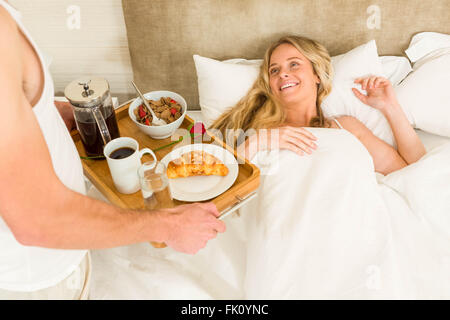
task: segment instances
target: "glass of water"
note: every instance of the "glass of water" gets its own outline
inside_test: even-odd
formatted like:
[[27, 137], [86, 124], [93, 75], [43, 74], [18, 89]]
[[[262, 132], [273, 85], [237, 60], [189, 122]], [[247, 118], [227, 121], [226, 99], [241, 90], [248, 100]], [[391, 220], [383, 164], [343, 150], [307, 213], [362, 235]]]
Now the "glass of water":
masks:
[[[164, 163], [157, 161], [153, 161], [151, 162], [145, 162], [139, 167], [138, 172], [141, 189], [146, 209], [152, 210], [157, 209], [170, 208], [174, 207], [174, 204], [170, 189], [169, 182], [166, 171], [166, 167]], [[151, 242], [154, 247], [161, 248], [167, 246], [163, 243], [159, 243]]]

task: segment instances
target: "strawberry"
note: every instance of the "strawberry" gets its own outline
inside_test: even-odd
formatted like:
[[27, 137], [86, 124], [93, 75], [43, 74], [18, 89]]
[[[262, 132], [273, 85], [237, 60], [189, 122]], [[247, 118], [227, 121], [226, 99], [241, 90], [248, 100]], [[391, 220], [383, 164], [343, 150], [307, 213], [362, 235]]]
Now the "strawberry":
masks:
[[146, 114], [144, 110], [142, 105], [139, 106], [139, 111], [138, 113], [141, 118], [143, 118], [147, 115]]

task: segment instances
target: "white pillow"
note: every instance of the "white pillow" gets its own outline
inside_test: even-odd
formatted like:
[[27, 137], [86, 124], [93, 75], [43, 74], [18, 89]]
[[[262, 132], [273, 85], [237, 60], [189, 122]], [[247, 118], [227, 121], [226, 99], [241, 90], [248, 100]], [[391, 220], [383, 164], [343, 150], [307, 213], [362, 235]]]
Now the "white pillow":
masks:
[[[373, 74], [381, 74], [390, 79], [393, 84], [397, 83], [402, 80], [411, 69], [409, 62], [403, 57], [387, 57], [380, 60], [377, 53], [376, 42], [373, 40], [367, 43], [339, 56], [332, 57], [332, 63], [335, 70], [334, 87], [339, 86], [328, 98], [328, 104], [324, 111], [327, 116], [352, 115], [356, 117], [361, 121], [378, 136], [394, 146], [394, 139], [389, 125], [382, 114], [376, 110], [361, 103], [354, 95], [350, 87], [361, 87], [352, 83], [356, 77]], [[197, 72], [200, 106], [205, 124], [208, 128], [213, 121], [230, 107], [234, 106], [249, 90], [257, 78], [262, 60], [253, 60], [237, 59], [221, 61], [194, 55], [194, 60]]]
[[408, 57], [413, 63], [424, 57], [426, 55], [438, 49], [446, 48], [450, 47], [450, 35], [446, 34], [431, 32], [423, 32], [419, 33], [412, 37], [409, 47], [404, 51]]
[[197, 72], [198, 81], [199, 101], [205, 126], [208, 127], [223, 113], [229, 108], [235, 105], [241, 98], [245, 96], [254, 83], [257, 78], [262, 60], [256, 60], [234, 59], [221, 62], [213, 59], [202, 57], [198, 55], [193, 56]]
[[406, 57], [396, 56], [381, 56], [380, 58], [383, 70], [385, 77], [389, 79], [393, 86], [397, 85], [413, 70], [409, 61]]
[[381, 112], [361, 102], [354, 94], [350, 88], [356, 88], [366, 95], [365, 90], [361, 90], [361, 86], [353, 81], [359, 77], [364, 77], [372, 75], [376, 75], [385, 76], [381, 62], [378, 55], [375, 41], [372, 40], [367, 43], [357, 47], [346, 53], [332, 58], [333, 68], [334, 66], [333, 89], [329, 96], [326, 97], [321, 106], [326, 117], [337, 117], [343, 115], [349, 115], [354, 117], [361, 121], [368, 128], [372, 131], [374, 135], [395, 147], [395, 140], [390, 126], [388, 122]]
[[[396, 85], [402, 81], [412, 70], [411, 65], [409, 61], [406, 57], [396, 56], [381, 56], [379, 57], [382, 67], [382, 72], [384, 76], [389, 79], [392, 85]], [[334, 69], [336, 66], [340, 61], [344, 54], [332, 57], [332, 62]]]
[[420, 59], [415, 62], [413, 70], [403, 82], [395, 88], [398, 100], [413, 127], [438, 135], [450, 137], [450, 90], [449, 86], [450, 80], [450, 47], [435, 50], [426, 54]]

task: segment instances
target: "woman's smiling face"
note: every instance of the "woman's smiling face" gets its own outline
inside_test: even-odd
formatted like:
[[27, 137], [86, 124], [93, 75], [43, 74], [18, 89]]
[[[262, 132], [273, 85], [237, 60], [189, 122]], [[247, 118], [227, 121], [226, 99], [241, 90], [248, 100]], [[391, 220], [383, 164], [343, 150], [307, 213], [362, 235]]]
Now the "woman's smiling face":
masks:
[[278, 98], [283, 105], [289, 105], [304, 100], [314, 99], [315, 102], [317, 95], [317, 86], [320, 82], [319, 78], [315, 73], [311, 62], [298, 50], [290, 44], [285, 43], [278, 46], [272, 53], [269, 64], [269, 81], [272, 94]]

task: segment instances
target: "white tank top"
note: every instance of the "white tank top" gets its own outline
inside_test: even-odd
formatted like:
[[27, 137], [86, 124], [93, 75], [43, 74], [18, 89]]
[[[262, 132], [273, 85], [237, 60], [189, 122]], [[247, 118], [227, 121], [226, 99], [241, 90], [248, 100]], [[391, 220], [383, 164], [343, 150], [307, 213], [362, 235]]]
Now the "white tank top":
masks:
[[340, 124], [336, 118], [333, 118], [333, 119], [337, 125], [340, 129], [343, 129], [342, 125]]
[[[34, 291], [50, 287], [61, 281], [69, 275], [76, 269], [87, 252], [86, 250], [59, 250], [25, 246], [19, 244], [4, 221], [0, 216], [0, 289], [12, 291]], [[39, 101], [33, 108], [34, 113], [38, 121], [51, 155], [53, 167], [57, 175], [64, 185], [76, 192], [86, 194], [82, 167], [78, 153], [69, 133], [54, 104], [54, 87], [48, 67], [44, 62], [42, 55], [24, 27], [20, 20], [21, 14], [4, 1], [0, 0], [0, 5], [4, 7], [15, 20], [18, 26], [32, 45], [38, 56], [44, 72], [45, 82], [43, 92]]]

